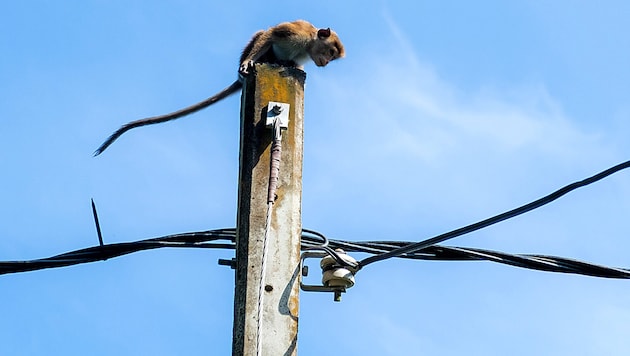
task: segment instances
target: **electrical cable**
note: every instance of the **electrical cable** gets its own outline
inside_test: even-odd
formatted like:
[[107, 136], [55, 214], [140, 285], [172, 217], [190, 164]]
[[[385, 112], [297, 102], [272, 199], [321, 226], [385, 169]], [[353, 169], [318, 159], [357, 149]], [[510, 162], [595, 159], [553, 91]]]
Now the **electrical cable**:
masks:
[[[0, 262], [0, 275], [4, 274], [24, 272], [50, 268], [62, 267], [91, 262], [102, 261], [112, 258], [140, 251], [165, 247], [208, 248], [235, 249], [233, 242], [235, 234], [235, 229], [218, 229], [208, 231], [176, 234], [158, 238], [154, 238], [133, 242], [106, 244], [78, 250], [62, 254], [47, 258], [25, 261], [8, 261]], [[232, 243], [208, 243], [209, 241], [226, 240], [232, 241]]]
[[[169, 247], [235, 249], [234, 241], [236, 234], [235, 228], [177, 234], [132, 242], [109, 244], [82, 249], [47, 258], [23, 261], [0, 261], [0, 275], [67, 266], [104, 260], [144, 250]], [[630, 269], [609, 267], [599, 265], [562, 257], [533, 254], [511, 254], [483, 249], [434, 245], [420, 250], [397, 256], [404, 259], [434, 261], [489, 261], [523, 268], [553, 272], [577, 274], [605, 278], [630, 279]], [[414, 242], [396, 241], [350, 241], [328, 239], [330, 249], [341, 248], [348, 252], [380, 254], [411, 245]], [[302, 249], [305, 250], [319, 246], [321, 238], [313, 238], [313, 230], [304, 230], [302, 236]], [[209, 243], [226, 239], [229, 243]], [[319, 237], [324, 235], [316, 233]]]
[[[321, 233], [306, 229], [302, 230], [302, 250], [316, 249], [325, 251], [341, 265], [357, 267], [346, 262], [334, 251], [340, 248], [348, 252], [358, 252], [374, 255], [359, 262], [358, 268], [374, 262], [394, 257], [408, 259], [454, 261], [490, 261], [518, 267], [545, 271], [586, 275], [605, 278], [630, 278], [630, 269], [608, 267], [562, 257], [530, 254], [512, 254], [484, 249], [442, 246], [437, 243], [480, 229], [532, 210], [555, 200], [573, 190], [595, 182], [630, 166], [630, 160], [617, 165], [581, 181], [570, 184], [538, 200], [501, 214], [420, 242], [390, 241], [354, 241], [330, 240]], [[0, 275], [60, 267], [105, 260], [139, 251], [167, 247], [208, 248], [235, 249], [236, 229], [230, 228], [176, 234], [132, 242], [108, 244], [103, 243], [95, 207], [92, 205], [100, 245], [65, 253], [48, 258], [19, 261], [0, 261]], [[230, 243], [210, 243], [219, 240], [228, 240]]]
[[[328, 238], [324, 235], [316, 231], [302, 228], [302, 244], [306, 243], [309, 245], [313, 244], [314, 245], [316, 244], [317, 247], [328, 247], [329, 243], [329, 242]], [[315, 240], [310, 236], [308, 235], [313, 235], [322, 240], [321, 244], [317, 244], [317, 243], [312, 241]]]
[[[418, 251], [396, 256], [398, 258], [421, 260], [460, 261], [490, 261], [523, 268], [552, 272], [576, 274], [605, 278], [630, 279], [630, 269], [622, 268], [608, 267], [567, 258], [555, 256], [532, 254], [512, 254], [484, 249], [433, 245]], [[379, 241], [352, 242], [337, 240], [330, 240], [331, 247], [341, 247], [350, 252], [377, 253], [382, 253], [413, 245], [411, 242], [397, 241], [389, 241], [385, 242]]]
[[[338, 252], [334, 249], [329, 247], [329, 240], [322, 234], [313, 230], [302, 229], [302, 251], [324, 251], [334, 259], [337, 264], [341, 266], [352, 267], [356, 267], [356, 264], [348, 262], [346, 259], [342, 258]], [[308, 234], [314, 235], [318, 238], [322, 239], [322, 243], [318, 244], [317, 242], [313, 241], [314, 239]]]
[[532, 202], [511, 210], [486, 219], [416, 243], [411, 244], [383, 253], [369, 257], [359, 261], [358, 270], [372, 263], [414, 252], [450, 239], [479, 230], [500, 222], [517, 216], [538, 208], [551, 202], [578, 188], [586, 186], [602, 179], [626, 168], [630, 167], [630, 161], [626, 161], [599, 173], [580, 181], [570, 184], [559, 189], [552, 193]]

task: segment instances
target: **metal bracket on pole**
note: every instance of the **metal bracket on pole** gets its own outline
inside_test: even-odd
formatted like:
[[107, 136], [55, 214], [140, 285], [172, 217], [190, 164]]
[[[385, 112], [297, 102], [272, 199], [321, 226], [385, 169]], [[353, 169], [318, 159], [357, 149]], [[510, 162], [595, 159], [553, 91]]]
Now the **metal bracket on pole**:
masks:
[[273, 127], [274, 121], [279, 118], [280, 121], [280, 127], [283, 129], [288, 129], [290, 104], [286, 103], [282, 103], [270, 101], [268, 105], [267, 112], [266, 122], [265, 123], [266, 127]]

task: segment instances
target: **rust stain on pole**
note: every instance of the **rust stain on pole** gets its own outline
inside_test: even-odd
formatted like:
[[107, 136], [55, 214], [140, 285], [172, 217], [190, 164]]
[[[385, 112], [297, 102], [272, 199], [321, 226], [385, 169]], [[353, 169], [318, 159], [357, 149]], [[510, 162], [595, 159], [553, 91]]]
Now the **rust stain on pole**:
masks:
[[267, 208], [267, 188], [269, 183], [271, 130], [264, 127], [269, 101], [290, 103], [289, 126], [282, 134], [282, 154], [276, 201], [273, 208], [271, 230], [268, 239], [268, 248], [263, 305], [262, 332], [262, 355], [295, 355], [297, 351], [297, 336], [299, 305], [299, 276], [301, 221], [302, 166], [303, 146], [303, 105], [305, 73], [298, 69], [262, 64], [257, 64], [245, 81], [241, 106], [241, 134], [238, 203], [236, 251], [236, 275], [233, 343], [233, 355], [255, 355], [257, 344], [257, 314], [263, 239], [265, 231]]

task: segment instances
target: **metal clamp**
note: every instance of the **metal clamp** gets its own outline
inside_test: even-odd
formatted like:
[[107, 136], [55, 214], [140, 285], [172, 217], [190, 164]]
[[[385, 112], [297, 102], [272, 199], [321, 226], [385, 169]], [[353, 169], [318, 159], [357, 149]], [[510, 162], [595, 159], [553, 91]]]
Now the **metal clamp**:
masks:
[[273, 127], [274, 121], [279, 118], [280, 127], [284, 129], [288, 129], [289, 116], [290, 104], [286, 103], [281, 103], [272, 101], [268, 103], [267, 111], [267, 115], [265, 123], [266, 127]]

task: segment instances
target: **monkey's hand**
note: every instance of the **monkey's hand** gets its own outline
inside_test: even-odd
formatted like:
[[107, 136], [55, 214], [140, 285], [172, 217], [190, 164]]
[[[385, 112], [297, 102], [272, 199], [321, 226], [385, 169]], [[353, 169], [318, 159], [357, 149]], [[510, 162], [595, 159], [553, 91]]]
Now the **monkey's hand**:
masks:
[[254, 62], [253, 60], [246, 60], [242, 62], [239, 68], [239, 73], [241, 76], [245, 76], [249, 75], [249, 71], [252, 66], [253, 68]]

